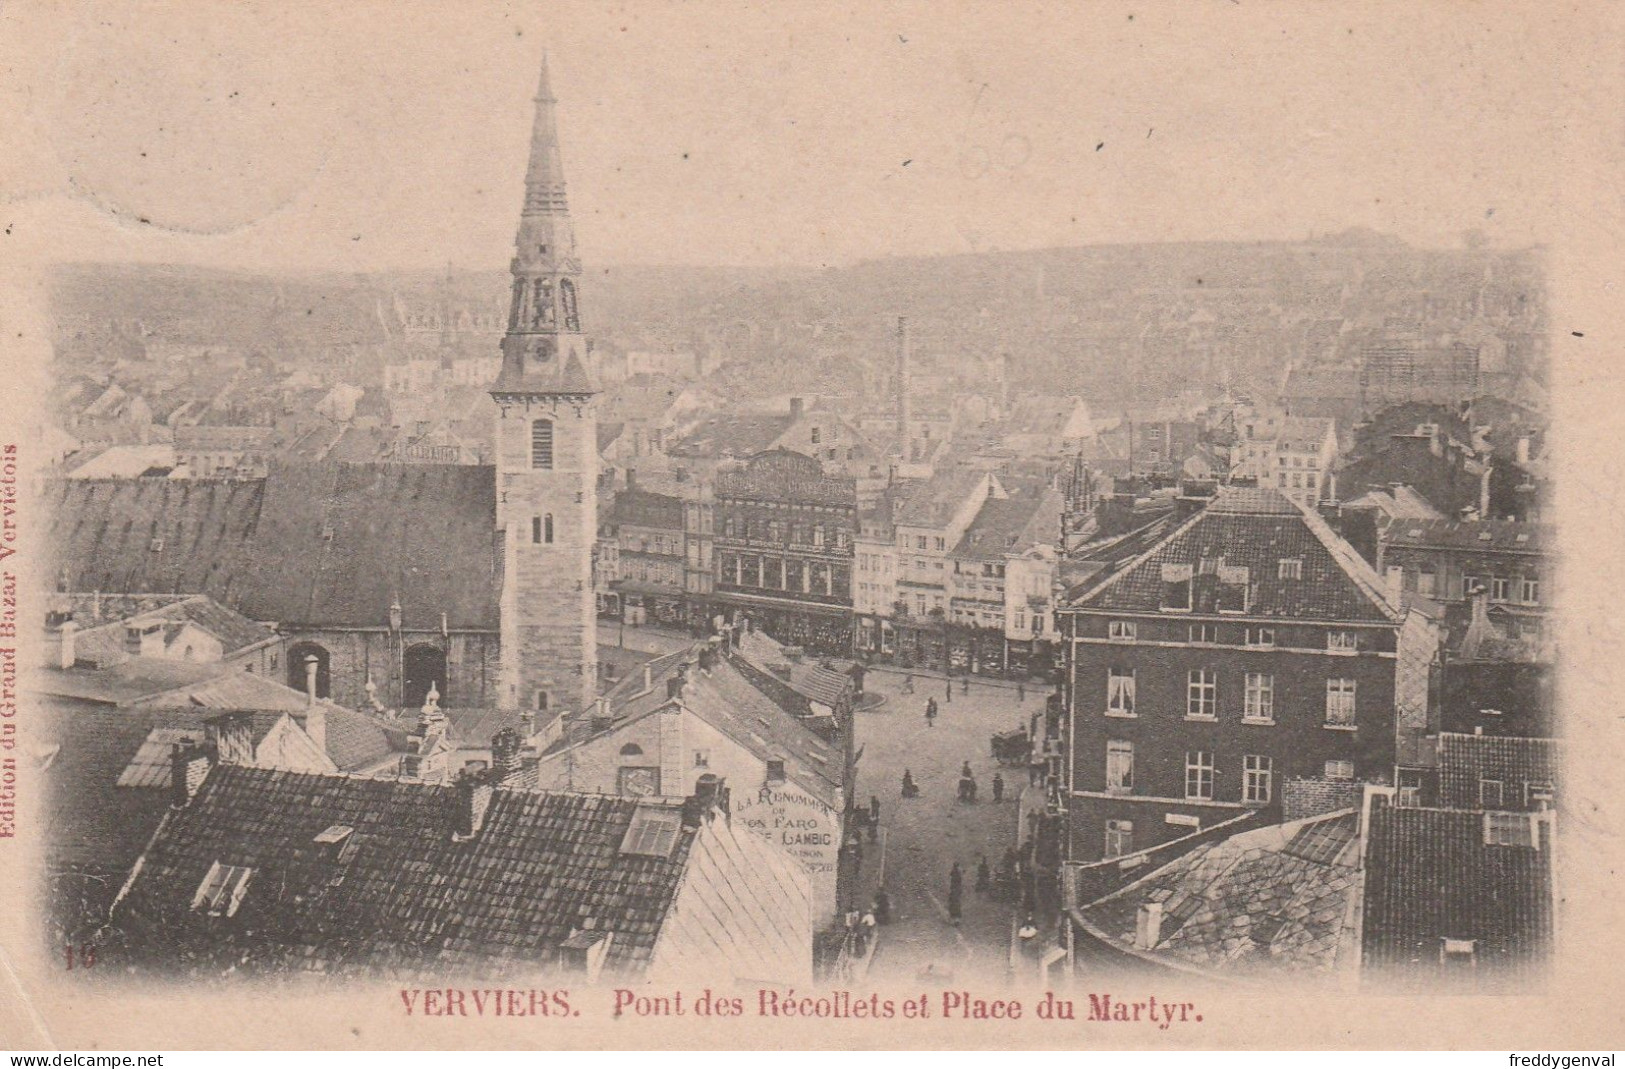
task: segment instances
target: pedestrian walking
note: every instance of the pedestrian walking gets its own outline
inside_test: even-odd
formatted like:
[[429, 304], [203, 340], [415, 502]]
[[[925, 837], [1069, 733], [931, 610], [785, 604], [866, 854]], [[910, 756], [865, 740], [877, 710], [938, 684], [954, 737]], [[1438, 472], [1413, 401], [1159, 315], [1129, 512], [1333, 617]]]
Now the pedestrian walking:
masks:
[[1017, 690], [1018, 700], [1018, 704], [1024, 703], [1025, 699], [1025, 687], [1023, 683], [1018, 683]]
[[889, 897], [882, 887], [876, 891], [873, 901], [872, 912], [878, 924], [889, 924], [891, 918]]
[[925, 710], [925, 718], [929, 729], [934, 727], [934, 723], [937, 713], [935, 702], [932, 700], [927, 703]]
[[872, 794], [869, 804], [869, 810], [870, 820], [872, 824], [877, 825], [880, 823], [881, 807], [878, 797]]
[[993, 777], [992, 782], [992, 788], [993, 802], [996, 804], [1002, 802], [1004, 787], [1004, 782], [1001, 774], [996, 772]]
[[903, 693], [907, 694], [911, 694], [915, 693], [914, 676], [910, 673], [905, 678], [903, 685]]
[[946, 702], [951, 703], [952, 697], [952, 682], [951, 678], [945, 679], [945, 698]]
[[951, 921], [956, 924], [960, 921], [962, 914], [962, 889], [956, 885], [950, 888], [948, 903], [948, 908]]
[[969, 692], [970, 682], [968, 675], [962, 678], [962, 689], [961, 693], [967, 696]]
[[919, 790], [915, 782], [909, 769], [905, 769], [902, 777], [901, 796], [904, 798], [914, 798], [919, 794]]
[[991, 869], [985, 854], [979, 856], [975, 886], [975, 890], [980, 894], [987, 894], [991, 887]]
[[864, 949], [859, 951], [862, 953], [873, 945], [877, 922], [877, 918], [874, 912], [870, 910], [865, 912], [861, 918], [859, 931], [861, 935], [860, 946]]
[[949, 875], [949, 888], [950, 894], [956, 894], [962, 892], [963, 874], [962, 870], [957, 860], [952, 863]]

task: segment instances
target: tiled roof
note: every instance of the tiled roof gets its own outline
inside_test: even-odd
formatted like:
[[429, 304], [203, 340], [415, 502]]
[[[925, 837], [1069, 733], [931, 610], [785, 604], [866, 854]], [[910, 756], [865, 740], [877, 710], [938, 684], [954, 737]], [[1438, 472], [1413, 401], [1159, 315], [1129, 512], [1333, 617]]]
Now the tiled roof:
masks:
[[1282, 427], [1277, 437], [1278, 447], [1301, 452], [1319, 449], [1333, 429], [1334, 421], [1328, 418], [1287, 416], [1282, 422]]
[[739, 635], [737, 652], [761, 671], [773, 671], [776, 665], [780, 670], [773, 673], [782, 679], [785, 671], [790, 676], [785, 682], [800, 695], [833, 708], [850, 697], [855, 685], [851, 677], [843, 672], [809, 660], [792, 660], [786, 655], [784, 646], [757, 628]]
[[1384, 543], [1394, 547], [1414, 547], [1443, 548], [1472, 551], [1543, 553], [1552, 543], [1552, 528], [1546, 524], [1499, 520], [1459, 521], [1440, 519], [1392, 524], [1383, 535]]
[[953, 515], [990, 477], [989, 473], [980, 469], [960, 466], [940, 470], [927, 480], [910, 489], [897, 506], [894, 515], [894, 522], [900, 526], [940, 527], [947, 523]]
[[[1163, 565], [1191, 568], [1199, 577], [1220, 567], [1245, 568], [1249, 592], [1246, 616], [1354, 622], [1395, 623], [1400, 619], [1399, 607], [1370, 565], [1328, 528], [1317, 514], [1290, 501], [1276, 490], [1223, 487], [1213, 503], [1184, 522], [1136, 560], [1085, 590], [1070, 603], [1077, 608], [1142, 612], [1159, 611], [1163, 596]], [[1281, 578], [1281, 560], [1301, 560], [1298, 578]]]
[[[366, 713], [323, 701], [322, 706], [325, 722], [325, 749], [328, 757], [341, 772], [365, 772], [376, 768], [393, 756], [406, 751], [406, 732], [399, 726], [386, 723]], [[302, 727], [308, 712], [307, 708], [292, 714]]]
[[1510, 737], [1443, 732], [1438, 736], [1439, 802], [1445, 808], [1475, 810], [1480, 808], [1480, 780], [1495, 780], [1503, 785], [1503, 806], [1507, 809], [1533, 808], [1525, 794], [1526, 784], [1542, 784], [1555, 789], [1560, 775], [1561, 761], [1560, 742], [1554, 739]]
[[767, 449], [792, 425], [789, 413], [740, 411], [721, 413], [708, 417], [676, 443], [667, 448], [668, 454], [695, 457], [746, 457]]
[[1511, 977], [1538, 970], [1553, 936], [1553, 841], [1548, 820], [1537, 821], [1539, 846], [1486, 844], [1485, 813], [1378, 804], [1371, 810], [1365, 858], [1366, 874], [1362, 939], [1365, 965], [1371, 969], [1408, 971], [1419, 981], [1431, 983], [1445, 978], [1446, 965], [1441, 961], [1444, 939], [1473, 941], [1475, 971], [1482, 982], [1502, 973]]
[[[217, 709], [98, 708], [47, 699], [40, 701], [42, 740], [58, 747], [46, 774], [46, 839], [53, 859], [61, 863], [95, 867], [103, 871], [127, 872], [170, 803], [169, 749], [163, 747], [163, 779], [136, 786], [121, 786], [119, 781], [156, 731], [203, 740], [206, 720], [223, 713]], [[252, 712], [255, 739], [262, 738], [283, 714], [275, 711]]]
[[1138, 912], [1144, 903], [1161, 903], [1164, 912], [1157, 946], [1142, 949], [1143, 953], [1207, 971], [1253, 978], [1281, 974], [1330, 974], [1353, 950], [1344, 921], [1359, 884], [1356, 841], [1358, 814], [1345, 811], [1248, 831], [1204, 844], [1113, 894], [1083, 908], [1082, 915], [1101, 937], [1122, 947], [1134, 947]]
[[288, 465], [279, 466], [264, 480], [61, 480], [48, 485], [45, 496], [57, 561], [53, 572], [77, 592], [206, 594], [256, 620], [337, 626], [385, 626], [392, 601], [399, 599], [406, 629], [440, 628], [442, 612], [453, 629], [497, 627], [499, 588], [494, 547], [496, 482], [491, 467], [467, 465]]
[[753, 455], [743, 470], [725, 472], [716, 479], [715, 490], [718, 499], [772, 500], [825, 505], [856, 509], [856, 483], [851, 477], [825, 475], [818, 461], [790, 449], [777, 448]]
[[1003, 560], [1006, 554], [1017, 550], [1017, 545], [1041, 502], [1038, 498], [1023, 495], [1006, 498], [989, 498], [983, 505], [961, 539], [952, 551], [951, 557], [964, 560]]
[[[377, 970], [430, 975], [473, 966], [491, 972], [551, 965], [559, 945], [577, 931], [613, 931], [605, 967], [611, 973], [632, 972], [647, 963], [687, 866], [695, 829], [682, 827], [668, 857], [621, 850], [635, 812], [650, 805], [677, 816], [682, 806], [597, 795], [494, 790], [481, 830], [469, 841], [453, 840], [456, 786], [304, 774], [217, 765], [188, 807], [175, 811], [152, 843], [113, 923], [126, 933], [129, 959], [159, 967], [184, 964], [205, 974], [231, 968], [304, 969], [334, 973]], [[214, 919], [192, 909], [193, 898], [216, 863], [253, 870], [235, 917]], [[342, 849], [329, 853], [316, 846], [315, 837], [335, 825], [353, 828]]]
[[32, 674], [27, 683], [32, 692], [111, 705], [160, 704], [168, 706], [192, 705], [214, 709], [249, 708], [290, 710], [304, 708], [307, 696], [265, 677], [224, 665], [135, 657], [107, 668], [41, 669]]

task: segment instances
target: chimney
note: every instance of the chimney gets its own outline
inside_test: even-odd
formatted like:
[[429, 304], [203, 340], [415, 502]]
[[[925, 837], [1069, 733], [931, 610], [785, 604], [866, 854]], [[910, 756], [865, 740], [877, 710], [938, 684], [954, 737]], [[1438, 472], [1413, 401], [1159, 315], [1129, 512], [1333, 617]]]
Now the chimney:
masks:
[[251, 767], [255, 762], [254, 731], [252, 714], [242, 711], [236, 711], [211, 718], [205, 722], [205, 740], [207, 748], [212, 752], [219, 763]]
[[1525, 465], [1530, 462], [1531, 450], [1531, 437], [1527, 434], [1521, 434], [1516, 443], [1515, 460], [1520, 465]]
[[1144, 950], [1154, 949], [1160, 941], [1163, 916], [1163, 904], [1159, 902], [1147, 902], [1140, 906], [1136, 917], [1135, 947]]
[[653, 672], [651, 664], [646, 662], [643, 667], [643, 691], [646, 692], [653, 689]]
[[70, 618], [63, 621], [58, 629], [59, 646], [56, 667], [63, 669], [70, 669], [74, 667], [76, 660], [76, 633], [78, 626], [74, 620]]
[[519, 769], [519, 756], [523, 746], [522, 740], [519, 732], [512, 728], [505, 728], [494, 735], [491, 741], [492, 762], [491, 768], [497, 783], [503, 783]]
[[195, 797], [214, 764], [207, 747], [189, 739], [171, 746], [172, 790], [171, 804], [176, 808], [184, 808]]
[[463, 771], [459, 774], [454, 784], [455, 807], [453, 815], [453, 840], [466, 841], [475, 837], [481, 830], [494, 793], [493, 781], [495, 776]]
[[790, 400], [790, 415], [792, 420], [799, 420], [802, 416], [804, 412], [804, 399], [800, 397], [792, 397]]
[[686, 799], [683, 808], [683, 824], [687, 827], [696, 827], [718, 815], [728, 818], [729, 793], [725, 786], [725, 780], [709, 772], [698, 777], [693, 795]]
[[907, 460], [907, 444], [909, 435], [910, 409], [911, 341], [907, 316], [899, 316], [897, 324], [896, 402], [899, 423], [898, 434], [904, 449], [904, 459]]
[[323, 754], [327, 753], [325, 725], [326, 715], [326, 707], [324, 703], [316, 702], [306, 706], [303, 712], [302, 727], [316, 748]]
[[1492, 518], [1490, 510], [1490, 485], [1492, 470], [1491, 464], [1486, 463], [1481, 477], [1478, 510], [1479, 517], [1485, 519]]
[[314, 705], [317, 699], [318, 659], [313, 653], [304, 658], [307, 705]]

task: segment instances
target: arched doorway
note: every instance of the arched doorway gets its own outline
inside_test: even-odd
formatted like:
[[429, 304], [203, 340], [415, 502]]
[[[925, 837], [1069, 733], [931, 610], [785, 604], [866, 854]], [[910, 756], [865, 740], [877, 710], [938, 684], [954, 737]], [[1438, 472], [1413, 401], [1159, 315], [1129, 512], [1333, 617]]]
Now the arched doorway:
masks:
[[317, 643], [301, 642], [290, 648], [287, 657], [287, 670], [288, 686], [303, 693], [307, 690], [306, 662], [309, 657], [316, 657], [315, 696], [324, 699], [330, 697], [330, 653]]
[[417, 644], [407, 648], [404, 655], [404, 673], [403, 706], [407, 710], [422, 707], [432, 685], [439, 697], [439, 705], [448, 705], [447, 664], [445, 651], [437, 646], [429, 644]]

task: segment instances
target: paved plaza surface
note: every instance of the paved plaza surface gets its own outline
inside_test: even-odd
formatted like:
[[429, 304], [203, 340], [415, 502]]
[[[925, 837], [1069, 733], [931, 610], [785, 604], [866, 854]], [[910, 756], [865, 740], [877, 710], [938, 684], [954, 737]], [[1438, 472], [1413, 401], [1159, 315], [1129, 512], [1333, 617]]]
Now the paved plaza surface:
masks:
[[[1002, 975], [1008, 961], [1013, 905], [974, 891], [977, 861], [984, 854], [995, 869], [1006, 848], [1017, 844], [1018, 802], [1027, 774], [1025, 767], [1003, 768], [990, 755], [990, 735], [1024, 725], [1043, 706], [1043, 685], [1029, 684], [1024, 702], [1018, 702], [1016, 686], [972, 679], [968, 696], [955, 679], [951, 702], [946, 700], [941, 676], [915, 675], [915, 694], [903, 693], [905, 673], [885, 670], [868, 672], [864, 689], [887, 699], [880, 707], [858, 712], [857, 740], [863, 751], [858, 771], [859, 801], [876, 795], [881, 801], [880, 843], [865, 842], [861, 881], [865, 906], [875, 887], [883, 884], [891, 900], [893, 921], [883, 929], [869, 975], [880, 980], [914, 980], [928, 965], [938, 974]], [[962, 920], [952, 924], [948, 910], [949, 869], [956, 859], [965, 873]], [[956, 799], [960, 768], [968, 759], [978, 786], [978, 802], [965, 804]], [[912, 800], [899, 798], [904, 768], [911, 770], [921, 794]], [[923, 711], [928, 697], [936, 697], [940, 709], [934, 726], [928, 727]], [[992, 803], [992, 779], [997, 772], [1005, 779], [1004, 801]]]

